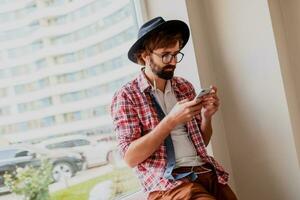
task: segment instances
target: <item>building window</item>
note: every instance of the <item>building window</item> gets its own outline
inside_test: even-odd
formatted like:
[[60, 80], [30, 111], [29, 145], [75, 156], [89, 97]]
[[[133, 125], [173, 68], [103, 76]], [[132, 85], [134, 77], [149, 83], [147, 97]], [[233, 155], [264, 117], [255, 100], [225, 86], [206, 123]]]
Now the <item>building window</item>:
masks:
[[4, 97], [7, 96], [7, 88], [0, 88], [0, 97]]
[[10, 114], [10, 106], [4, 106], [6, 107], [1, 107], [0, 110], [0, 116], [5, 116]]
[[[73, 159], [77, 158], [84, 168], [78, 168], [71, 177], [66, 178], [69, 185], [51, 193], [51, 199], [83, 199], [90, 196], [104, 182], [110, 182], [113, 188], [117, 188], [120, 193], [110, 188], [103, 188], [109, 195], [106, 199], [114, 199], [139, 189], [137, 181], [132, 174], [131, 170], [125, 167], [118, 155], [116, 149], [116, 138], [113, 132], [109, 111], [111, 97], [120, 86], [127, 81], [140, 70], [134, 67], [130, 70], [125, 70], [130, 63], [127, 57], [127, 44], [135, 39], [137, 34], [136, 14], [132, 0], [38, 0], [25, 3], [14, 0], [0, 0], [0, 10], [9, 5], [14, 12], [7, 12], [5, 16], [0, 13], [0, 22], [4, 19], [5, 23], [1, 23], [4, 31], [0, 31], [0, 41], [4, 44], [0, 53], [1, 60], [5, 61], [5, 65], [0, 70], [0, 78], [9, 80], [0, 89], [0, 115], [3, 119], [0, 126], [0, 137], [1, 143], [8, 140], [8, 144], [33, 145], [37, 149], [42, 142], [60, 138], [62, 144], [59, 148], [65, 148], [61, 151], [56, 148], [48, 150], [58, 155], [62, 152]], [[69, 136], [76, 137], [85, 137], [85, 139], [79, 139], [71, 143], [64, 140]], [[95, 171], [95, 177], [81, 178], [92, 171]], [[84, 188], [88, 187], [78, 193], [74, 191], [74, 187]], [[112, 158], [117, 158], [119, 166], [113, 165]], [[87, 152], [78, 152], [79, 149], [88, 148]], [[10, 194], [6, 194], [8, 199], [13, 199]], [[52, 183], [49, 188], [53, 187], [57, 183]], [[72, 185], [75, 181], [77, 186]], [[8, 3], [3, 7], [5, 1]]]
[[40, 99], [36, 101], [33, 101], [25, 103], [18, 104], [18, 109], [19, 113], [31, 111], [36, 110], [40, 110], [41, 108], [45, 108], [51, 106], [52, 104], [52, 97], [48, 97], [46, 98]]
[[47, 127], [51, 126], [55, 124], [55, 120], [54, 116], [51, 116], [43, 118], [40, 120], [40, 126], [43, 127]]

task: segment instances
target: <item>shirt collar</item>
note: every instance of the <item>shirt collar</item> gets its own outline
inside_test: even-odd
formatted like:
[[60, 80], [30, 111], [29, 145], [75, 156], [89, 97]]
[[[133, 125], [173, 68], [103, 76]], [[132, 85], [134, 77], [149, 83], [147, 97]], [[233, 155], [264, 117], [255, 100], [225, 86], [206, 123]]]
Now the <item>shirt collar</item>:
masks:
[[144, 66], [141, 70], [141, 73], [139, 75], [137, 80], [138, 84], [139, 87], [141, 92], [150, 92], [151, 90], [151, 85], [146, 76], [144, 72]]
[[[165, 94], [172, 91], [171, 81], [169, 80], [166, 81], [165, 91], [162, 93], [166, 93]], [[153, 92], [155, 89], [153, 86], [152, 86], [151, 85]], [[161, 91], [159, 89], [155, 88], [157, 89], [155, 90], [157, 90]]]
[[178, 79], [175, 78], [177, 77], [173, 77], [170, 81], [170, 88], [173, 89], [173, 90], [177, 96], [178, 95], [180, 94], [180, 87], [179, 89], [180, 83], [178, 83]]

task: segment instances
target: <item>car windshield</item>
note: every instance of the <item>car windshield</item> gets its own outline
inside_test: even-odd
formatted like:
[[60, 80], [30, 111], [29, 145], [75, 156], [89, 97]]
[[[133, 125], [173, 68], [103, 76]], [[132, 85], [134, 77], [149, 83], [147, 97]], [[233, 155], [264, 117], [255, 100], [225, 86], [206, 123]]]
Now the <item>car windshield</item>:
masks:
[[90, 142], [88, 140], [82, 139], [73, 139], [71, 140], [59, 142], [54, 143], [46, 145], [46, 148], [49, 149], [66, 148], [70, 148], [79, 146], [83, 146], [90, 145]]

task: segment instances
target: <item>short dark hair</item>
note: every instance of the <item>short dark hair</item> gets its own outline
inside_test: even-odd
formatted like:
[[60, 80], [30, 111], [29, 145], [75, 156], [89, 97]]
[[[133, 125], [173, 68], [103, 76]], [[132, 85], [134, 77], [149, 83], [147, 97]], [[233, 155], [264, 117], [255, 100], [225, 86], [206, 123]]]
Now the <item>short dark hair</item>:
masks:
[[176, 32], [164, 31], [159, 31], [161, 32], [156, 32], [151, 34], [143, 43], [143, 48], [142, 48], [133, 55], [136, 57], [138, 64], [143, 65], [145, 65], [145, 63], [141, 56], [144, 51], [145, 53], [145, 51], [149, 53], [158, 48], [164, 48], [173, 47], [178, 41], [181, 49], [183, 43], [182, 36], [180, 33]]

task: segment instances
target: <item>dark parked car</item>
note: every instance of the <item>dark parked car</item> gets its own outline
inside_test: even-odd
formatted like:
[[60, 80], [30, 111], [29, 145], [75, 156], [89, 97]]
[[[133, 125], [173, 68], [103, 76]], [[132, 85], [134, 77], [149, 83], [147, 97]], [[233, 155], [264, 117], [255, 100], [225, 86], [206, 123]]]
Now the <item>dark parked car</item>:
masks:
[[66, 153], [59, 151], [52, 152], [46, 149], [42, 149], [26, 145], [22, 145], [18, 146], [11, 146], [0, 148], [0, 193], [7, 192], [8, 188], [4, 184], [4, 176], [5, 172], [11, 173], [15, 171], [17, 167], [23, 167], [28, 166], [39, 167], [41, 164], [41, 159], [46, 158], [50, 160], [53, 166], [52, 171], [53, 180], [56, 182], [60, 180], [65, 177], [69, 178], [75, 175], [79, 171], [81, 170], [85, 161], [80, 154], [74, 153]]

